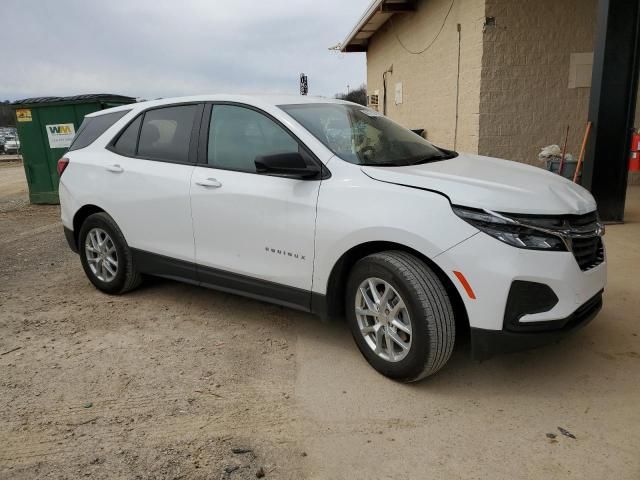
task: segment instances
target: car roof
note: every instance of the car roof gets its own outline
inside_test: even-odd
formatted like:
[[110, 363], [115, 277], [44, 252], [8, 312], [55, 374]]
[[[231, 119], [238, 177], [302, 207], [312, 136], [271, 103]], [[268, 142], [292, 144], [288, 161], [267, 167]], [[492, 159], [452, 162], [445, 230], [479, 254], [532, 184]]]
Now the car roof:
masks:
[[132, 110], [141, 111], [152, 107], [182, 103], [200, 102], [221, 101], [242, 103], [258, 107], [271, 107], [290, 104], [328, 103], [339, 104], [351, 104], [353, 103], [338, 99], [315, 96], [289, 95], [283, 94], [238, 95], [227, 94], [214, 94], [210, 95], [202, 95], [166, 98], [123, 105], [91, 113], [85, 117], [93, 117], [108, 113], [126, 110]]

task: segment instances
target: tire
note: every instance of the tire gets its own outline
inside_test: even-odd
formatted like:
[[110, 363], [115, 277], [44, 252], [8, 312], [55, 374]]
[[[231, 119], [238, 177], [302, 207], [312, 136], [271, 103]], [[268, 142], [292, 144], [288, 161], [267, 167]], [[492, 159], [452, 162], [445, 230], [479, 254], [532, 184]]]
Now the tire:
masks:
[[[444, 286], [438, 277], [423, 261], [403, 251], [387, 251], [370, 255], [358, 261], [352, 269], [347, 283], [346, 300], [347, 320], [357, 346], [370, 365], [383, 375], [402, 382], [414, 382], [433, 374], [442, 368], [451, 356], [455, 340], [455, 321], [452, 305]], [[385, 307], [373, 310], [388, 312], [383, 315], [363, 316], [363, 309], [368, 313], [370, 304], [365, 299], [365, 295], [372, 300], [372, 284], [377, 292], [380, 302], [389, 285], [406, 306], [396, 315], [393, 308], [401, 308], [395, 297], [385, 302]], [[360, 328], [373, 329], [372, 323], [385, 329], [380, 342], [376, 333], [362, 334]], [[356, 302], [360, 305], [366, 305], [356, 312]], [[406, 324], [410, 325], [410, 335], [406, 330]], [[403, 340], [396, 344], [393, 338]]]
[[[122, 294], [136, 288], [141, 282], [141, 274], [136, 270], [131, 251], [121, 231], [113, 219], [107, 213], [101, 212], [89, 216], [83, 223], [80, 229], [78, 240], [79, 253], [85, 274], [97, 289], [109, 294]], [[92, 231], [97, 232], [101, 231], [107, 234], [115, 251], [115, 257], [117, 264], [113, 278], [99, 278], [100, 275], [92, 270], [86, 249], [92, 249], [91, 240], [87, 238]], [[109, 264], [112, 269], [113, 265]]]

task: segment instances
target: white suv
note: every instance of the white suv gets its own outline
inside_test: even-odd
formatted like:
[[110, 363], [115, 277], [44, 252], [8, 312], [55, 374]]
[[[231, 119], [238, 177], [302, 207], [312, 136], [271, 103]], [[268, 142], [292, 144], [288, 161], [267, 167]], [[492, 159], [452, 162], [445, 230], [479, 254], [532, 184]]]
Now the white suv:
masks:
[[20, 149], [20, 143], [18, 138], [16, 137], [6, 137], [5, 139], [4, 148], [4, 152], [7, 154], [15, 154], [19, 153]]
[[89, 280], [101, 291], [118, 295], [139, 285], [142, 274], [163, 276], [312, 312], [324, 318], [346, 316], [358, 348], [373, 367], [386, 376], [405, 381], [415, 381], [439, 370], [449, 359], [457, 336], [470, 328], [472, 352], [476, 358], [546, 343], [590, 321], [601, 308], [606, 275], [604, 246], [594, 200], [587, 190], [545, 170], [508, 161], [457, 153], [437, 147], [371, 109], [344, 101], [298, 96], [204, 96], [136, 103], [87, 115], [68, 153], [59, 162], [62, 219], [69, 244], [78, 253]]

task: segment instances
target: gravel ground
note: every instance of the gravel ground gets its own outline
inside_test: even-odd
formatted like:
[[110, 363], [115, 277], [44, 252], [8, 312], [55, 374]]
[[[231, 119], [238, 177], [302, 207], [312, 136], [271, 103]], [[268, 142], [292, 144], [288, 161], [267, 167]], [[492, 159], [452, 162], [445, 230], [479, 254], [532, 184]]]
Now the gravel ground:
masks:
[[[0, 164], [0, 404], [0, 479], [46, 478], [219, 479], [277, 478], [290, 479], [466, 478], [509, 479], [515, 478], [640, 479], [640, 344], [638, 267], [640, 263], [640, 187], [631, 191], [629, 225], [610, 227], [607, 236], [610, 276], [603, 313], [588, 327], [560, 344], [535, 351], [495, 358], [481, 364], [469, 360], [466, 346], [457, 348], [449, 365], [434, 377], [416, 385], [399, 385], [376, 374], [359, 355], [344, 324], [323, 324], [309, 315], [230, 295], [168, 281], [154, 280], [128, 295], [112, 297], [96, 291], [83, 274], [78, 257], [68, 249], [62, 233], [57, 206], [30, 206], [25, 200], [24, 180], [20, 164]], [[566, 428], [576, 439], [563, 435], [557, 427]]]
[[[110, 297], [95, 290], [85, 278], [76, 255], [69, 250], [62, 234], [58, 206], [29, 206], [9, 182], [22, 167], [0, 167], [0, 192], [11, 191], [2, 198], [0, 248], [0, 403], [0, 478], [255, 478], [260, 469], [271, 478], [300, 478], [299, 465], [302, 453], [282, 428], [293, 421], [293, 382], [295, 375], [293, 313], [277, 307], [172, 282], [153, 281], [128, 296]], [[232, 453], [234, 448], [250, 449], [247, 453]]]

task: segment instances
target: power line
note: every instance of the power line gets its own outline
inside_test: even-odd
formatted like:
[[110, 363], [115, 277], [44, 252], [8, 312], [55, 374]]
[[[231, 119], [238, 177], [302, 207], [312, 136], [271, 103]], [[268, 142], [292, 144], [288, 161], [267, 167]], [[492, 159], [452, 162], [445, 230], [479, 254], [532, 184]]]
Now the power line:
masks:
[[452, 0], [448, 10], [440, 27], [436, 35], [433, 39], [424, 49], [420, 50], [414, 51], [405, 46], [396, 31], [395, 26], [393, 23], [393, 16], [389, 19], [392, 27], [393, 33], [402, 48], [410, 54], [419, 55], [427, 51], [436, 41], [440, 35], [443, 30], [447, 20], [451, 12], [455, 2], [455, 0]]

